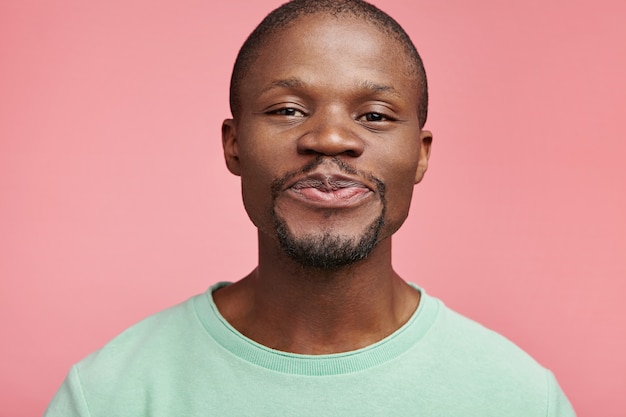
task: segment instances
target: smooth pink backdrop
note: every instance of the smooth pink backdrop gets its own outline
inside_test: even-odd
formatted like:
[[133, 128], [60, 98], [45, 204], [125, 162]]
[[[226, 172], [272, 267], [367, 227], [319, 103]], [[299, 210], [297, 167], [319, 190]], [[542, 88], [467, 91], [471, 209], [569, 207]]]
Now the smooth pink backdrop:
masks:
[[[249, 32], [280, 1], [112, 0], [0, 0], [0, 417], [40, 416], [71, 365], [138, 320], [203, 290], [218, 280], [237, 280], [254, 267], [256, 258], [255, 232], [241, 207], [238, 179], [227, 173], [221, 156], [220, 123], [228, 115], [227, 88], [234, 55]], [[452, 307], [506, 335], [554, 371], [580, 416], [625, 417], [626, 409], [626, 191], [624, 122], [626, 113], [626, 7], [622, 1], [442, 1], [388, 0], [376, 2], [404, 25], [424, 57], [432, 90], [428, 126], [435, 134], [430, 170], [416, 191], [411, 216], [395, 240], [394, 265], [404, 277], [419, 284]]]

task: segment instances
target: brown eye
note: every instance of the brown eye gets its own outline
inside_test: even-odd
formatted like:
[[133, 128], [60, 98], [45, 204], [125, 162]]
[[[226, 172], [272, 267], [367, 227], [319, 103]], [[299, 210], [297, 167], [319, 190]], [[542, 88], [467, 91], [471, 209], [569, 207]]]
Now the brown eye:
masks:
[[383, 121], [387, 118], [383, 115], [379, 113], [367, 113], [365, 116], [365, 120], [369, 122]]
[[365, 113], [362, 117], [361, 115], [361, 120], [363, 120], [367, 122], [378, 122], [393, 121], [397, 119], [395, 119], [386, 115], [382, 113], [375, 112]]
[[300, 110], [294, 108], [287, 107], [274, 110], [270, 111], [269, 114], [282, 116], [297, 117], [304, 117], [304, 113]]

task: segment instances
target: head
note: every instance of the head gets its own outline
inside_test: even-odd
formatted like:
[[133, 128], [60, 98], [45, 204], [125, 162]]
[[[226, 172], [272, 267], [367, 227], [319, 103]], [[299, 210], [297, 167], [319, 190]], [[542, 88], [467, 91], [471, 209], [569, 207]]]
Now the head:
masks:
[[340, 17], [352, 17], [371, 23], [390, 36], [403, 46], [408, 62], [411, 66], [420, 89], [419, 102], [419, 112], [420, 128], [424, 127], [427, 118], [428, 104], [428, 90], [426, 72], [421, 58], [415, 46], [406, 32], [393, 18], [376, 7], [362, 0], [292, 0], [279, 7], [266, 16], [264, 20], [254, 29], [242, 46], [237, 56], [231, 77], [230, 92], [230, 106], [232, 115], [236, 118], [240, 109], [240, 84], [252, 67], [263, 48], [267, 45], [270, 38], [284, 28], [292, 24], [301, 17], [317, 14], [324, 14]]
[[413, 187], [423, 176], [427, 166], [432, 134], [422, 129], [426, 119], [427, 98], [426, 79], [420, 58], [407, 35], [393, 19], [369, 4], [354, 0], [294, 0], [273, 11], [250, 36], [239, 53], [232, 76], [231, 91], [232, 119], [225, 120], [222, 129], [225, 157], [229, 171], [241, 176], [244, 204], [263, 241], [276, 241], [285, 254], [302, 265], [315, 268], [340, 268], [363, 260], [398, 229], [408, 214]]

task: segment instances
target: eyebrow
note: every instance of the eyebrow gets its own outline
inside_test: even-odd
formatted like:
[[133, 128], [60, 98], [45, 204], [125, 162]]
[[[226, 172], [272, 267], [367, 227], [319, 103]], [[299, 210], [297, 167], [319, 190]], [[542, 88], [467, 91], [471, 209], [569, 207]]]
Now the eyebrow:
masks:
[[306, 85], [303, 81], [297, 78], [288, 78], [286, 79], [281, 79], [273, 81], [267, 86], [262, 89], [260, 93], [262, 94], [272, 89], [277, 88], [301, 88]]
[[[401, 94], [394, 87], [387, 85], [376, 83], [369, 80], [365, 80], [360, 83], [360, 87], [361, 89], [370, 93], [387, 93], [397, 97], [401, 97]], [[282, 79], [275, 80], [261, 90], [260, 95], [275, 88], [302, 88], [307, 85], [304, 81], [295, 77]]]
[[368, 80], [361, 82], [361, 87], [365, 90], [376, 93], [389, 93], [395, 96], [401, 97], [399, 92], [393, 87], [388, 85], [378, 84]]

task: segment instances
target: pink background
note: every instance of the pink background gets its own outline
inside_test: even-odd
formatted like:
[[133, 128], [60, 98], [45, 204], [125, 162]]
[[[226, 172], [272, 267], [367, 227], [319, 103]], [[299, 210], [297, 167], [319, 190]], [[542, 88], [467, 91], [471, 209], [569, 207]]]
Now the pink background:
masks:
[[[257, 22], [280, 1], [114, 0], [0, 0], [0, 417], [40, 416], [71, 365], [141, 318], [202, 291], [217, 280], [236, 280], [254, 267], [256, 258], [255, 232], [241, 207], [238, 179], [227, 172], [221, 156], [220, 123], [228, 115], [227, 90], [229, 75], [237, 49]], [[624, 121], [626, 105], [626, 12], [623, 1], [604, 0], [563, 2], [386, 0], [376, 2], [403, 24], [421, 51], [429, 74], [432, 101], [428, 126], [435, 134], [430, 170], [415, 194], [412, 215], [395, 240], [395, 264], [399, 272], [454, 308], [506, 335], [554, 371], [580, 416], [624, 417], [626, 413], [626, 188]]]

